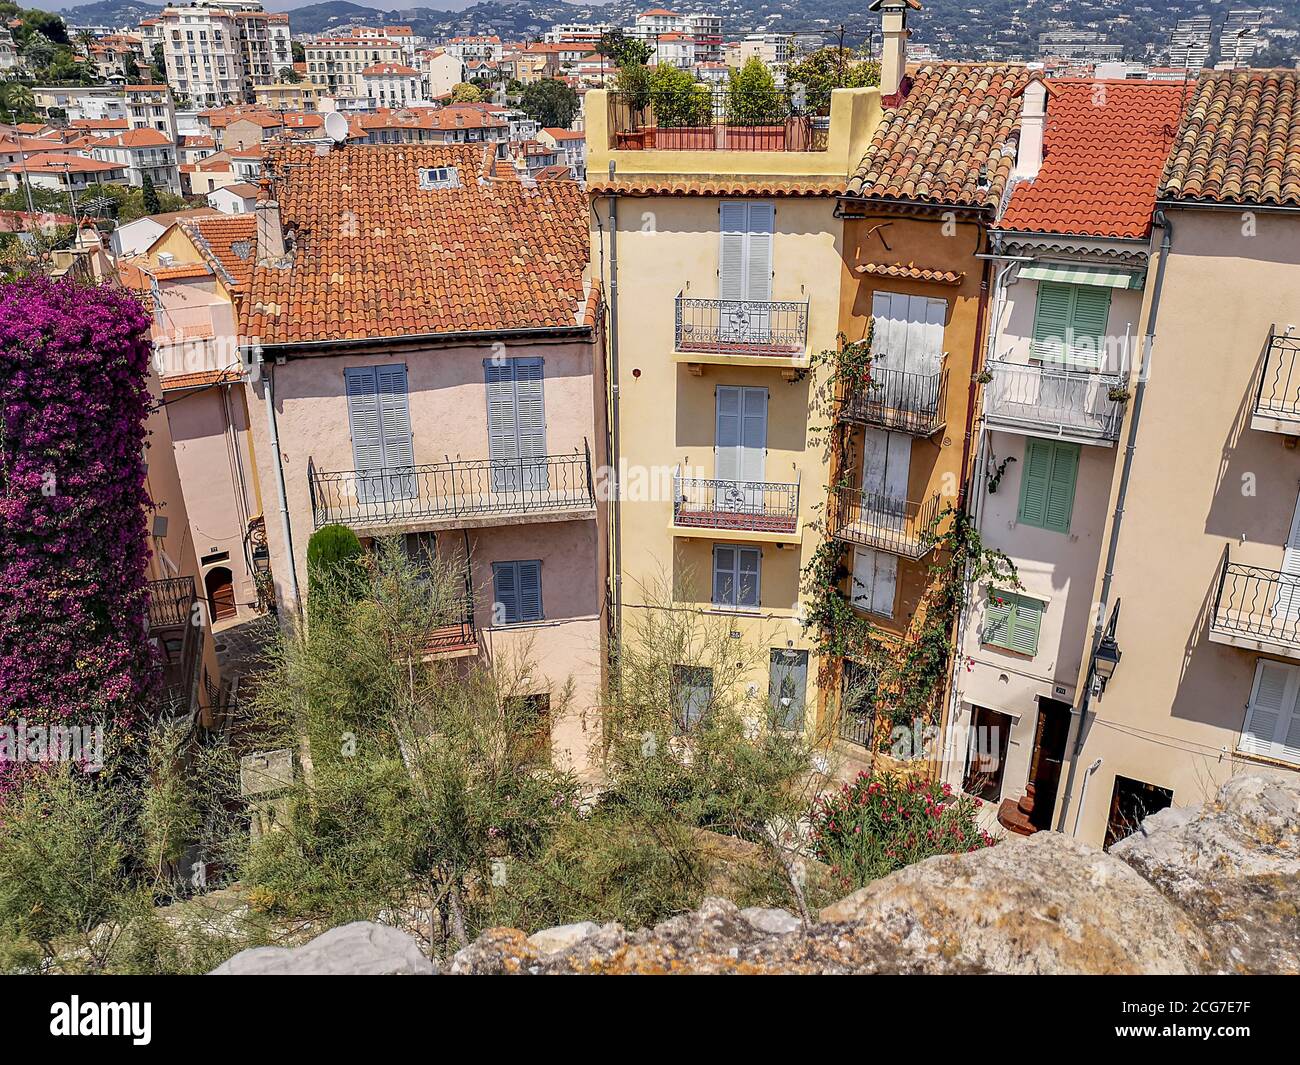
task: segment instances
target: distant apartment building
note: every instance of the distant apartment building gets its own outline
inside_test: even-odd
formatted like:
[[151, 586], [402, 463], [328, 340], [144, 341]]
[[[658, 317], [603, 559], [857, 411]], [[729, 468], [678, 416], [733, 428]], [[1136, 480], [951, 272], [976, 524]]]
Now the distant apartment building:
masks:
[[158, 18], [169, 85], [199, 108], [253, 101], [255, 84], [275, 81], [280, 70], [293, 64], [287, 15], [266, 13], [256, 0], [209, 0], [186, 6], [166, 6]]
[[[599, 737], [604, 651], [604, 518], [593, 484], [605, 434], [601, 292], [588, 273], [586, 196], [575, 182], [492, 181], [496, 158], [488, 146], [345, 146], [320, 154], [306, 147], [279, 148], [269, 197], [257, 204], [257, 253], [242, 328], [250, 343], [254, 448], [263, 485], [285, 485], [267, 532], [281, 612], [300, 609], [307, 590], [306, 550], [312, 532], [328, 524], [347, 524], [368, 545], [395, 537], [417, 563], [439, 558], [463, 586], [424, 648], [429, 657], [483, 661], [518, 679], [508, 696], [529, 713], [549, 759], [585, 774]], [[389, 234], [376, 243], [375, 226]]]
[[253, 94], [254, 102], [257, 106], [275, 111], [316, 112], [320, 110], [323, 98], [329, 94], [327, 84], [308, 79], [296, 81], [277, 81], [255, 84]]
[[453, 37], [442, 45], [445, 51], [459, 58], [467, 64], [471, 61], [494, 62], [501, 59], [504, 51], [501, 39], [495, 35], [469, 35]]
[[176, 146], [168, 136], [153, 129], [144, 128], [126, 131], [112, 135], [92, 138], [90, 149], [92, 158], [108, 163], [119, 164], [125, 168], [129, 184], [133, 187], [143, 187], [146, 177], [156, 189], [180, 194], [182, 190]]
[[440, 48], [426, 51], [417, 52], [413, 64], [423, 77], [429, 97], [436, 100], [449, 94], [456, 84], [463, 83], [466, 79], [466, 71], [464, 61], [458, 56]]
[[1044, 57], [1078, 58], [1097, 61], [1121, 59], [1123, 52], [1122, 45], [1108, 43], [1105, 34], [1095, 31], [1059, 30], [1039, 34], [1039, 56]]
[[141, 83], [85, 86], [35, 86], [32, 90], [37, 107], [63, 109], [72, 125], [82, 122], [98, 123], [124, 121], [124, 129], [153, 129], [175, 140], [177, 136], [177, 120], [172, 91], [168, 85]]
[[411, 105], [428, 103], [426, 85], [420, 71], [404, 64], [385, 62], [366, 67], [361, 72], [360, 82], [362, 90], [362, 97], [370, 107], [402, 108]]
[[500, 151], [510, 136], [509, 121], [477, 105], [451, 105], [443, 108], [409, 108], [398, 111], [383, 109], [355, 115], [349, 119], [350, 142], [360, 144], [492, 144], [494, 152]]
[[404, 45], [399, 41], [383, 37], [338, 36], [316, 38], [303, 43], [308, 76], [311, 80], [325, 84], [331, 96], [354, 101], [364, 101], [366, 97], [363, 71], [380, 64], [406, 65]]

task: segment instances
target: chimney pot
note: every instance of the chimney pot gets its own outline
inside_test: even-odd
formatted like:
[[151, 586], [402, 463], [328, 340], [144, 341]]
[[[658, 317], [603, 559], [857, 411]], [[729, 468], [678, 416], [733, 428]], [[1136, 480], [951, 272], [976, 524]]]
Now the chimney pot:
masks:
[[285, 258], [286, 246], [278, 201], [271, 199], [258, 201], [254, 207], [257, 242], [257, 266], [271, 265]]
[[907, 61], [906, 41], [910, 33], [906, 25], [908, 9], [919, 9], [920, 5], [913, 0], [876, 0], [870, 6], [870, 10], [878, 10], [881, 14], [883, 43], [881, 56], [880, 91], [883, 96], [890, 96], [900, 91], [906, 71]]

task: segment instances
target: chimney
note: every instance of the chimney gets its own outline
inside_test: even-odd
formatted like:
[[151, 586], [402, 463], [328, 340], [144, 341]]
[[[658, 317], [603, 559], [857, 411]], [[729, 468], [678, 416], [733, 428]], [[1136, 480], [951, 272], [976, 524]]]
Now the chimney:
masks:
[[1013, 179], [1032, 180], [1037, 176], [1043, 161], [1044, 133], [1048, 88], [1041, 76], [1033, 76], [1022, 91], [1022, 103], [1016, 159], [1012, 174]]
[[254, 207], [254, 212], [256, 225], [257, 251], [256, 263], [260, 266], [276, 264], [285, 258], [286, 246], [278, 202], [272, 199], [258, 201]]
[[906, 24], [908, 10], [921, 10], [921, 4], [916, 0], [873, 0], [868, 9], [881, 12], [883, 42], [881, 54], [880, 89], [882, 96], [890, 96], [900, 91], [906, 71], [906, 44], [909, 33]]

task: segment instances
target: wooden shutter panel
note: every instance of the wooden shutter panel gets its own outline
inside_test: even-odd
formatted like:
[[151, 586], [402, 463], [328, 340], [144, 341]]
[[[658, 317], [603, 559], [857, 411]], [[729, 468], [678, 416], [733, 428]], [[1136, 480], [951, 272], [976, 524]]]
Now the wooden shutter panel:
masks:
[[520, 616], [520, 604], [518, 590], [519, 582], [516, 562], [493, 563], [494, 601], [498, 605], [505, 624], [516, 623]]
[[719, 294], [720, 299], [737, 301], [745, 298], [745, 256], [747, 241], [747, 204], [743, 201], [723, 201], [720, 208]]
[[1111, 295], [1110, 289], [1096, 286], [1079, 285], [1073, 287], [1073, 301], [1069, 361], [1076, 366], [1095, 369], [1102, 366], [1105, 354], [1104, 339], [1106, 335]]
[[541, 560], [518, 561], [518, 583], [519, 617], [520, 621], [533, 621], [542, 620], [543, 616], [541, 577]]
[[412, 436], [409, 410], [407, 372], [405, 365], [387, 365], [375, 367], [379, 412], [383, 443], [383, 464], [386, 468], [407, 467], [414, 465]]
[[737, 386], [718, 385], [715, 394], [716, 413], [715, 440], [715, 477], [719, 480], [740, 480], [742, 460], [742, 389]]
[[488, 437], [489, 459], [493, 462], [504, 463], [518, 460], [518, 442], [515, 412], [513, 367], [511, 361], [486, 359], [484, 366], [488, 413]]
[[1033, 337], [1031, 351], [1033, 356], [1044, 361], [1062, 362], [1066, 355], [1065, 347], [1071, 326], [1071, 286], [1049, 282], [1040, 282], [1038, 286]]
[[713, 603], [719, 605], [734, 605], [736, 590], [736, 548], [717, 546], [714, 551]]
[[991, 592], [986, 603], [984, 629], [982, 638], [984, 643], [999, 646], [1006, 646], [1010, 637], [1012, 605], [1013, 600], [1007, 595], [995, 592]]
[[384, 464], [384, 455], [375, 368], [371, 367], [345, 369], [345, 388], [348, 405], [349, 425], [353, 449], [355, 470], [362, 471], [381, 469]]
[[1048, 494], [1051, 478], [1054, 442], [1027, 437], [1025, 445], [1024, 467], [1021, 473], [1021, 494], [1017, 520], [1022, 523], [1040, 527], [1045, 526]]
[[1069, 532], [1080, 454], [1080, 445], [1059, 443], [1052, 444], [1051, 472], [1045, 502], [1043, 527], [1065, 534]]
[[1036, 654], [1040, 632], [1043, 604], [1017, 595], [1011, 606], [1011, 620], [1008, 643], [1010, 649], [1031, 656]]
[[748, 227], [745, 269], [745, 299], [753, 301], [770, 301], [772, 288], [774, 224], [774, 205], [770, 203], [749, 203], [748, 208]]
[[518, 454], [525, 458], [540, 458], [546, 455], [546, 433], [543, 385], [543, 360], [539, 358], [513, 359], [518, 430]]
[[[1300, 688], [1300, 671], [1285, 665], [1261, 659], [1258, 665], [1254, 690], [1251, 696], [1239, 746], [1245, 752], [1266, 755], [1281, 754], [1280, 746], [1274, 744], [1291, 732], [1295, 717], [1297, 692]], [[1293, 757], [1300, 757], [1299, 743]]]
[[739, 606], [755, 607], [759, 606], [759, 593], [761, 554], [758, 549], [746, 548], [739, 548], [736, 552], [737, 567], [735, 604]]

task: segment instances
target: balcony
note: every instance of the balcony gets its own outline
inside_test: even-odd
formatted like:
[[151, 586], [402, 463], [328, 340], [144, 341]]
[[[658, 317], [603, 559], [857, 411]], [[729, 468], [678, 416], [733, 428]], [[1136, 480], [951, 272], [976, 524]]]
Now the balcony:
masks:
[[798, 513], [799, 485], [738, 480], [687, 478], [674, 474], [673, 531], [690, 535], [701, 531], [714, 538], [755, 541], [799, 542]]
[[868, 380], [855, 387], [841, 385], [837, 387], [838, 412], [841, 420], [862, 425], [879, 427], [920, 437], [929, 437], [944, 428], [948, 377], [946, 369], [936, 374], [926, 375], [874, 367]]
[[752, 365], [802, 366], [806, 364], [808, 302], [697, 299], [678, 294], [675, 303], [675, 348], [679, 355], [678, 362]]
[[1300, 337], [1270, 333], [1269, 341], [1251, 420], [1251, 429], [1295, 436], [1300, 435], [1300, 367], [1296, 364], [1300, 356]]
[[924, 502], [917, 503], [879, 493], [868, 493], [856, 488], [832, 488], [829, 521], [830, 535], [843, 542], [886, 552], [915, 560], [924, 557], [934, 546], [939, 513], [939, 497], [937, 493]]
[[994, 359], [987, 368], [992, 377], [984, 387], [984, 411], [988, 426], [1034, 436], [1108, 446], [1118, 439], [1124, 415], [1125, 401], [1111, 398], [1112, 393], [1124, 389], [1123, 375], [1071, 370], [1044, 364], [1020, 364]]
[[196, 600], [195, 582], [192, 577], [176, 577], [151, 582], [147, 585], [148, 601], [148, 638], [157, 649], [162, 671], [160, 705], [174, 716], [181, 717], [197, 714], [204, 625], [196, 623], [193, 607]]
[[433, 630], [425, 644], [425, 654], [431, 658], [463, 657], [477, 653], [478, 647], [472, 592], [468, 592], [454, 602], [447, 612], [446, 623]]
[[644, 100], [616, 90], [608, 93], [610, 147], [621, 150], [819, 152], [827, 150], [829, 126], [829, 100], [821, 107], [809, 107], [801, 94], [781, 90], [761, 108], [734, 103], [729, 92], [697, 87], [690, 91], [650, 92]]
[[513, 460], [457, 460], [434, 464], [360, 471], [321, 472], [309, 463], [308, 476], [315, 528], [338, 523], [375, 535], [533, 521], [564, 521], [595, 517], [595, 498], [590, 455], [584, 444], [584, 452]]
[[1300, 576], [1232, 561], [1226, 544], [1219, 568], [1209, 632], [1211, 642], [1300, 659]]

